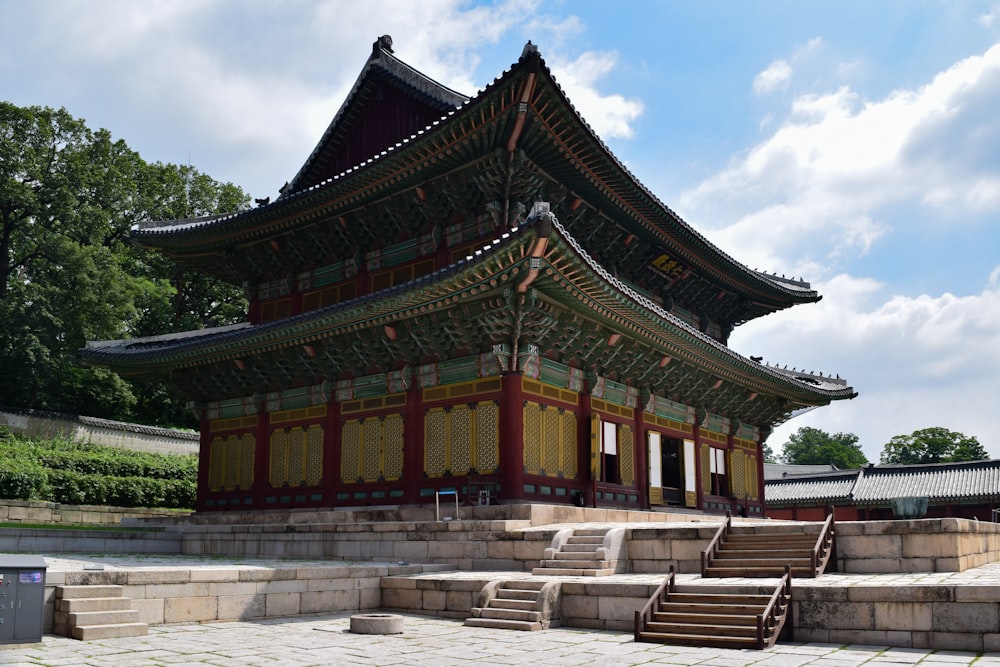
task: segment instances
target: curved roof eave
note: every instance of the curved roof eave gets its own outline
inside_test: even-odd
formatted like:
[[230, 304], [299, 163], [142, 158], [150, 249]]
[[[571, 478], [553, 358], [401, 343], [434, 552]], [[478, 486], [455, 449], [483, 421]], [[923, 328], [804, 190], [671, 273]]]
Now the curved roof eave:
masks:
[[[321, 183], [286, 195], [271, 203], [251, 210], [220, 216], [162, 223], [143, 223], [133, 230], [133, 238], [138, 244], [165, 249], [199, 245], [191, 237], [198, 237], [212, 229], [238, 243], [244, 241], [250, 229], [268, 235], [263, 229], [278, 229], [277, 218], [287, 219], [285, 212], [309, 199], [322, 197], [322, 192], [338, 182], [344, 185], [404, 151], [418, 139], [445, 133], [453, 126], [474, 115], [480, 106], [487, 104], [492, 93], [528, 68], [527, 60], [537, 58], [537, 65], [558, 95], [561, 103], [572, 115], [589, 143], [617, 173], [619, 195], [628, 187], [640, 193], [652, 213], [660, 215], [660, 222], [651, 219], [649, 214], [641, 216], [648, 221], [647, 229], [654, 230], [663, 244], [681, 250], [686, 260], [710, 272], [712, 266], [726, 268], [723, 272], [734, 283], [755, 285], [758, 290], [797, 303], [817, 302], [821, 297], [805, 283], [750, 269], [714, 245], [653, 194], [610, 150], [572, 104], [537, 51], [527, 48], [520, 60], [476, 95], [457, 109], [396, 145]], [[671, 237], [664, 223], [696, 246], [695, 250]], [[406, 65], [389, 55], [394, 62]]]
[[663, 331], [666, 338], [672, 330], [675, 338], [688, 340], [676, 343], [680, 349], [687, 350], [693, 361], [698, 354], [692, 351], [695, 347], [703, 352], [699, 359], [731, 370], [734, 375], [752, 376], [776, 389], [783, 387], [802, 398], [813, 396], [813, 402], [852, 398], [857, 394], [844, 382], [830, 388], [820, 387], [744, 357], [687, 324], [613, 277], [586, 253], [551, 213], [540, 213], [487, 246], [470, 259], [459, 260], [450, 266], [415, 280], [346, 302], [281, 320], [251, 327], [246, 325], [142, 339], [97, 342], [80, 351], [80, 356], [91, 363], [129, 370], [165, 368], [206, 363], [209, 358], [241, 355], [299, 344], [303, 337], [314, 336], [324, 330], [324, 322], [339, 314], [358, 309], [370, 309], [372, 305], [418, 290], [431, 284], [457, 275], [475, 266], [489, 255], [521, 241], [522, 237], [538, 229], [539, 220], [546, 219], [556, 233], [596, 280], [604, 284], [609, 292], [623, 296], [634, 312], [648, 320]]

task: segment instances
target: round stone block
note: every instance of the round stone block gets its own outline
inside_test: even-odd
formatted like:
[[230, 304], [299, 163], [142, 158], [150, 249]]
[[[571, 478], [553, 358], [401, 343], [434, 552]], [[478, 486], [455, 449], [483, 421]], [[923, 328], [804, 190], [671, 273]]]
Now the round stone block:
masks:
[[401, 634], [403, 631], [403, 623], [404, 619], [401, 615], [372, 613], [370, 614], [360, 614], [352, 615], [350, 619], [350, 631], [354, 633], [363, 634]]

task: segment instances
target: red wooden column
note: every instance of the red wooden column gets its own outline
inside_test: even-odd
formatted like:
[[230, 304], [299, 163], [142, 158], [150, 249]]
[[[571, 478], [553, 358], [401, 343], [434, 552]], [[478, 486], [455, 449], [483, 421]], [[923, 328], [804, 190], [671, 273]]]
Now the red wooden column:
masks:
[[253, 495], [255, 509], [264, 509], [268, 507], [265, 501], [265, 497], [271, 491], [269, 483], [270, 440], [269, 413], [261, 409], [257, 414], [258, 423], [254, 431], [255, 439]]
[[522, 374], [516, 371], [502, 374], [502, 393], [499, 406], [500, 428], [499, 477], [501, 486], [500, 493], [500, 501], [523, 498], [522, 472], [523, 468], [523, 413]]
[[196, 497], [196, 511], [205, 511], [204, 501], [209, 491], [209, 474], [211, 441], [213, 436], [211, 432], [211, 422], [206, 415], [208, 411], [203, 409], [200, 416], [200, 427], [199, 458]]
[[323, 500], [324, 505], [332, 506], [337, 503], [336, 494], [341, 488], [340, 476], [341, 472], [342, 447], [340, 421], [340, 404], [332, 395], [327, 403], [327, 415], [323, 422], [324, 434], [324, 450], [322, 491], [324, 495]]
[[696, 503], [698, 511], [704, 511], [704, 491], [702, 481], [702, 441], [700, 433], [700, 425], [695, 422], [692, 435], [694, 440], [695, 460], [696, 492]]
[[419, 495], [419, 482], [423, 479], [424, 465], [424, 410], [422, 398], [422, 391], [415, 375], [410, 386], [407, 391], [407, 395], [404, 428], [404, 448], [403, 475], [405, 503], [420, 503], [421, 499]]
[[765, 486], [764, 471], [764, 456], [763, 449], [766, 436], [763, 436], [758, 442], [757, 469], [757, 482], [758, 486], [757, 493], [758, 500], [761, 510], [761, 516], [767, 519], [767, 510], [766, 501], [764, 493]]

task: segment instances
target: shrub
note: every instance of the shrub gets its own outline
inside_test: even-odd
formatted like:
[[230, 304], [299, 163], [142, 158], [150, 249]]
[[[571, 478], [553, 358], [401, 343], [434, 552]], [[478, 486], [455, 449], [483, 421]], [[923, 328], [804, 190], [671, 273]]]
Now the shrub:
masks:
[[45, 497], [45, 489], [47, 478], [46, 470], [39, 464], [27, 460], [11, 458], [4, 456], [0, 463], [0, 497], [21, 500], [41, 499]]

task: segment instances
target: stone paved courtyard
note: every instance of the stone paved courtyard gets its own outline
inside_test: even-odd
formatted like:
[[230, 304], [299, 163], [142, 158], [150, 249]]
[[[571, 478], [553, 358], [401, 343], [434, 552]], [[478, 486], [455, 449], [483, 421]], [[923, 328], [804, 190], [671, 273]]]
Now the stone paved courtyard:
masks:
[[583, 666], [692, 665], [723, 667], [754, 665], [762, 667], [852, 667], [856, 665], [942, 667], [973, 665], [977, 667], [1000, 667], [1000, 655], [849, 645], [782, 643], [767, 651], [738, 651], [633, 643], [631, 634], [560, 628], [531, 633], [464, 627], [460, 621], [404, 615], [404, 634], [381, 636], [350, 633], [350, 613], [243, 622], [173, 625], [152, 627], [149, 636], [85, 642], [46, 634], [42, 646], [0, 649], [0, 664], [8, 666], [95, 667], [210, 665], [222, 667], [278, 665], [284, 667], [378, 665], [410, 665], [443, 666], [455, 665], [510, 666], [521, 665]]

